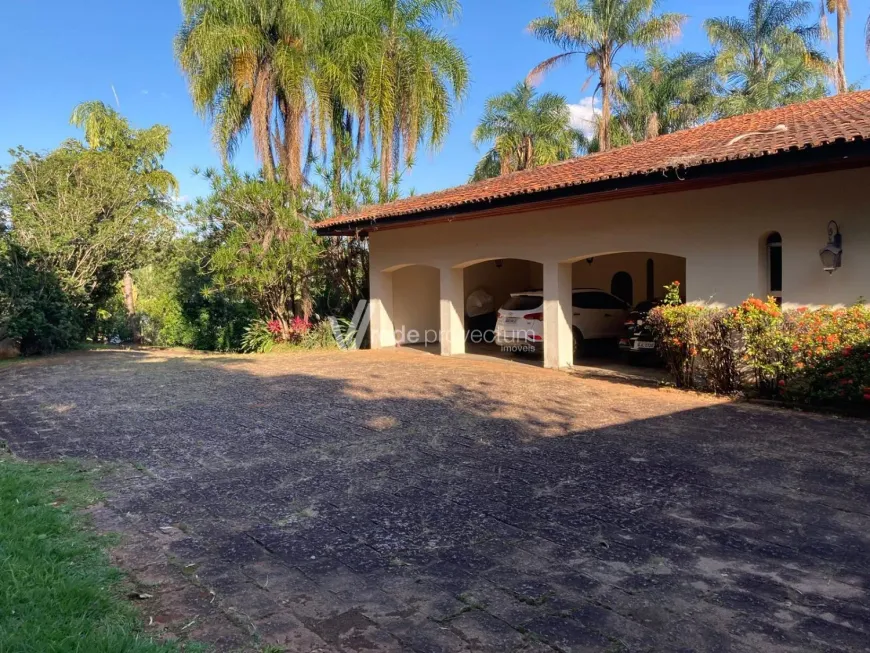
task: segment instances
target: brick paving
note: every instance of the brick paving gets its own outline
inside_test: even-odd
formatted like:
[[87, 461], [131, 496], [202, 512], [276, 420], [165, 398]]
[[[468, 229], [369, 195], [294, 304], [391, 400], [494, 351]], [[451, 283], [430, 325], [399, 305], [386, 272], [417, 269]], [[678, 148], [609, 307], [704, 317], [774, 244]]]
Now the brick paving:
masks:
[[588, 379], [524, 366], [396, 351], [253, 357], [100, 351], [62, 356], [0, 368], [0, 437], [26, 459], [95, 458], [107, 466], [107, 500], [92, 511], [99, 527], [124, 534], [114, 558], [132, 574], [145, 620], [153, 631], [210, 642], [220, 651], [257, 650], [269, 643], [287, 651], [870, 651], [870, 423], [769, 409], [668, 390], [632, 386], [629, 381]]

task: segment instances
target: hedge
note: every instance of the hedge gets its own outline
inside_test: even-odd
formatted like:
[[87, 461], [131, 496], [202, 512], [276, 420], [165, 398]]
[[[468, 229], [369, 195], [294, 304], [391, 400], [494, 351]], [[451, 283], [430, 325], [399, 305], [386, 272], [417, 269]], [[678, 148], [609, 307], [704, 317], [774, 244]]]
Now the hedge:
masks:
[[821, 406], [852, 405], [870, 405], [870, 308], [862, 302], [848, 307], [801, 308], [782, 310], [772, 297], [765, 301], [751, 296], [738, 307], [724, 309], [693, 305], [666, 305], [654, 309], [648, 318], [656, 338], [657, 348], [677, 386], [726, 394], [742, 391], [759, 397], [784, 399], [790, 402]]

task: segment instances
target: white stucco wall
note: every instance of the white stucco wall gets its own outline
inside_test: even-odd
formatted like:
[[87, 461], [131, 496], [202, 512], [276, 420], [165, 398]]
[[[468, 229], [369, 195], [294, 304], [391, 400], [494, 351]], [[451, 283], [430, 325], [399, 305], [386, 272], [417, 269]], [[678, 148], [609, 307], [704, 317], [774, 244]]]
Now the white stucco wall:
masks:
[[[655, 252], [686, 258], [686, 299], [735, 304], [750, 294], [764, 295], [764, 279], [759, 269], [760, 239], [773, 230], [782, 234], [783, 243], [784, 302], [798, 304], [852, 303], [860, 296], [870, 297], [870, 220], [866, 188], [870, 187], [870, 168], [671, 194], [551, 209], [533, 212], [371, 232], [370, 241], [373, 298], [378, 299], [378, 288], [389, 288], [389, 279], [377, 278], [402, 265], [423, 264], [442, 269], [464, 267], [487, 259], [524, 259], [540, 263], [579, 262], [617, 252]], [[844, 240], [844, 267], [830, 276], [822, 270], [817, 251], [826, 243], [826, 227], [830, 219], [838, 221]], [[431, 304], [429, 296], [418, 294], [408, 309]], [[635, 294], [638, 299], [645, 295], [645, 285], [635, 279]], [[394, 292], [396, 311], [405, 300]], [[656, 281], [657, 287], [669, 281], [668, 276]], [[402, 290], [402, 297], [415, 296], [413, 292]]]
[[396, 330], [403, 329], [402, 333], [397, 333], [397, 344], [411, 344], [428, 342], [433, 343], [438, 341], [438, 332], [440, 328], [440, 271], [435, 267], [415, 265], [399, 269], [392, 273], [393, 287], [393, 318]]

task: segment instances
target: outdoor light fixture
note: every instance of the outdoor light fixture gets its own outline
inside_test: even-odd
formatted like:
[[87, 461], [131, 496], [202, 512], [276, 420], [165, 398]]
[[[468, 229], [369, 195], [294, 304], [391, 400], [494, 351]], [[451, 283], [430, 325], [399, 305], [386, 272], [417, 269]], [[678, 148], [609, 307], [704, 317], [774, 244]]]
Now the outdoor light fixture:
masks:
[[591, 266], [594, 262], [594, 257], [592, 257], [586, 259], [587, 264]]
[[826, 246], [820, 250], [820, 257], [825, 271], [831, 274], [842, 265], [842, 236], [840, 233], [838, 224], [834, 221], [831, 221], [828, 226], [828, 242]]

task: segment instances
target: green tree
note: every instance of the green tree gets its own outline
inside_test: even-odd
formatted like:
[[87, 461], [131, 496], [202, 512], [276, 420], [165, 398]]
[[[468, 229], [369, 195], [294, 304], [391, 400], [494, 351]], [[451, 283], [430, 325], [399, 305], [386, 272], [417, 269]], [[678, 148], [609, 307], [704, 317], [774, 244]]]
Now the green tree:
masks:
[[820, 34], [820, 27], [802, 23], [814, 5], [807, 0], [751, 0], [748, 17], [744, 19], [733, 17], [708, 19], [704, 25], [710, 39], [716, 49], [715, 64], [720, 81], [718, 113], [723, 116], [737, 115], [822, 97], [826, 92], [826, 74], [829, 64], [824, 54], [815, 48]]
[[710, 58], [690, 53], [682, 54], [674, 58], [669, 57], [659, 50], [654, 49], [648, 52], [644, 61], [623, 67], [616, 92], [615, 115], [612, 129], [615, 145], [623, 145], [678, 131], [698, 124], [711, 115], [714, 103], [714, 86], [712, 62]]
[[446, 136], [454, 103], [466, 93], [469, 79], [467, 59], [449, 38], [434, 27], [438, 22], [455, 17], [459, 10], [459, 0], [363, 0], [360, 6], [362, 14], [359, 25], [350, 34], [362, 34], [363, 70], [363, 101], [368, 110], [374, 144], [379, 153], [381, 196], [388, 195], [401, 160], [410, 166], [420, 144], [436, 149]]
[[12, 151], [12, 163], [0, 176], [0, 200], [11, 225], [13, 239], [58, 279], [77, 306], [92, 317], [97, 307], [115, 292], [122, 274], [142, 264], [154, 250], [167, 242], [174, 232], [174, 204], [168, 192], [175, 186], [175, 179], [162, 168], [162, 159], [169, 145], [167, 128], [160, 126], [140, 130], [130, 128], [125, 120], [103, 105], [91, 104], [77, 108], [73, 121], [85, 126], [91, 147], [72, 139], [46, 155], [20, 149]]
[[540, 39], [554, 44], [565, 52], [543, 61], [531, 71], [527, 79], [531, 83], [552, 68], [577, 56], [582, 57], [588, 70], [598, 79], [595, 94], [601, 93], [601, 118], [599, 122], [598, 142], [601, 150], [605, 151], [611, 148], [611, 104], [617, 81], [618, 70], [617, 57], [625, 47], [649, 48], [663, 43], [677, 36], [686, 17], [675, 13], [655, 14], [659, 0], [553, 0], [554, 15], [533, 20], [528, 28]]
[[188, 78], [195, 107], [213, 121], [215, 142], [228, 161], [249, 130], [267, 179], [282, 178], [297, 190], [303, 189], [307, 168], [319, 144], [321, 155], [359, 158], [368, 133], [380, 164], [381, 196], [388, 194], [401, 156], [410, 164], [419, 144], [439, 145], [446, 134], [453, 103], [467, 88], [468, 72], [464, 55], [433, 25], [458, 11], [457, 0], [333, 0], [286, 2], [267, 0], [183, 0], [184, 23], [176, 39], [177, 57]]
[[298, 194], [281, 182], [240, 174], [228, 168], [223, 174], [213, 170], [204, 173], [212, 186], [211, 196], [197, 200], [191, 211], [191, 221], [198, 227], [200, 236], [208, 241], [211, 253], [207, 264], [215, 289], [250, 301], [258, 310], [260, 317], [280, 322], [285, 334], [289, 334], [290, 321], [295, 316], [308, 317], [312, 311], [311, 282], [321, 250], [320, 242], [299, 215]]
[[570, 126], [570, 110], [564, 96], [548, 93], [537, 96], [534, 88], [527, 83], [520, 83], [510, 92], [491, 97], [487, 102], [484, 113], [473, 135], [473, 142], [477, 148], [487, 144], [491, 148], [477, 165], [472, 177], [474, 181], [532, 168], [570, 158], [575, 155], [578, 132]]

